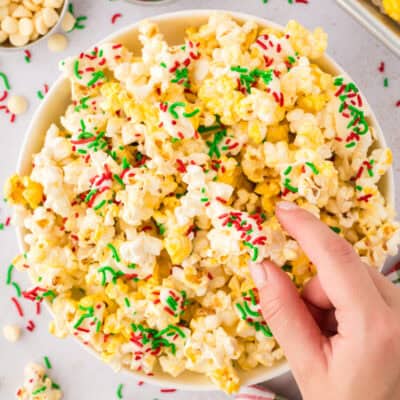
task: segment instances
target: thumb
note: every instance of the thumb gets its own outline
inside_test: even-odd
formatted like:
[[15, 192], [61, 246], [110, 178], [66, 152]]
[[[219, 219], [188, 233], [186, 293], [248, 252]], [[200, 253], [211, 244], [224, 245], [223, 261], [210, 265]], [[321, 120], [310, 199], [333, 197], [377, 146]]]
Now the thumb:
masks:
[[260, 264], [251, 264], [250, 269], [254, 281], [259, 291], [260, 301], [262, 313], [273, 334], [283, 349], [296, 378], [301, 381], [304, 374], [310, 374], [310, 367], [304, 368], [304, 366], [311, 366], [320, 367], [325, 353], [321, 351], [324, 342], [326, 340], [300, 296], [296, 288], [289, 278], [287, 274], [270, 261], [265, 261]]

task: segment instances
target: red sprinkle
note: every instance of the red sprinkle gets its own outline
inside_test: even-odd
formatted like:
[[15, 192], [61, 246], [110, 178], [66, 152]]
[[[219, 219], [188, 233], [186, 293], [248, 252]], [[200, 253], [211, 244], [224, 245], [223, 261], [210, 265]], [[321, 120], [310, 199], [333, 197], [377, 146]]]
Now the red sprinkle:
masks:
[[76, 330], [81, 332], [88, 333], [90, 332], [90, 330], [85, 328], [79, 327], [77, 328], [76, 329]]
[[16, 298], [12, 297], [11, 299], [12, 301], [15, 305], [17, 309], [17, 311], [20, 317], [23, 317], [24, 315], [23, 309], [22, 308], [20, 304]]
[[178, 166], [177, 165], [177, 170], [182, 173], [186, 173], [187, 171], [186, 167], [182, 160], [178, 159], [177, 158], [176, 162]]
[[3, 94], [0, 98], [0, 102], [5, 100], [7, 98], [8, 94], [7, 90], [6, 92], [5, 90]]
[[118, 19], [122, 17], [122, 14], [121, 13], [117, 13], [113, 15], [111, 19], [111, 23], [114, 24], [116, 23]]
[[379, 72], [383, 73], [385, 70], [385, 63], [382, 61], [379, 66], [378, 69]]
[[256, 42], [262, 49], [267, 50], [267, 46], [259, 39], [257, 39]]
[[368, 194], [363, 196], [362, 196], [357, 199], [359, 201], [363, 201], [368, 202], [369, 200], [372, 196], [372, 194]]
[[34, 322], [31, 320], [29, 320], [26, 329], [31, 332], [34, 331], [35, 327], [36, 327]]
[[170, 393], [175, 392], [178, 390], [174, 389], [160, 389], [160, 392], [163, 393]]
[[175, 314], [172, 310], [167, 307], [164, 307], [164, 311], [165, 311], [170, 314], [170, 315], [175, 316]]
[[400, 101], [399, 99], [396, 103], [396, 107], [400, 107]]

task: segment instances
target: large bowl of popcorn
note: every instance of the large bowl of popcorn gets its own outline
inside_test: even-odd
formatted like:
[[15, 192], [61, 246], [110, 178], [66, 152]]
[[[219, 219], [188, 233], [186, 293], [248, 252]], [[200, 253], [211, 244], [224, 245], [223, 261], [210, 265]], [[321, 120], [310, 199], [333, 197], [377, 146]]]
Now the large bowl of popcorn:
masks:
[[268, 380], [289, 370], [282, 351], [261, 315], [256, 291], [247, 265], [269, 257], [287, 272], [299, 290], [317, 272], [295, 241], [283, 231], [274, 214], [275, 204], [282, 199], [295, 202], [313, 213], [351, 243], [364, 260], [380, 269], [388, 255], [396, 252], [399, 226], [394, 221], [391, 155], [372, 111], [354, 82], [325, 53], [328, 38], [320, 28], [311, 33], [293, 20], [284, 28], [269, 21], [243, 14], [193, 10], [159, 16], [122, 30], [91, 49], [61, 63], [62, 77], [57, 81], [38, 110], [27, 133], [16, 174], [6, 184], [6, 197], [15, 207], [15, 219], [23, 252], [13, 263], [30, 274], [33, 284], [25, 297], [48, 303], [54, 318], [49, 331], [60, 338], [71, 335], [115, 369], [129, 371], [142, 380], [170, 387], [197, 390], [221, 389], [231, 394], [244, 385]]

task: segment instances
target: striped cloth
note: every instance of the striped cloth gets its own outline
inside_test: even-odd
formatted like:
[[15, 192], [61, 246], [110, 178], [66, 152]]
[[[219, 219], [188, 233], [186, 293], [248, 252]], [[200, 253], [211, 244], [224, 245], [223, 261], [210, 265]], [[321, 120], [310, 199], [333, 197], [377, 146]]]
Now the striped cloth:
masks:
[[[242, 388], [236, 396], [234, 400], [285, 400], [285, 398], [275, 394], [266, 388], [260, 385], [255, 385]], [[386, 275], [389, 280], [400, 287], [400, 261], [394, 267], [390, 269]]]

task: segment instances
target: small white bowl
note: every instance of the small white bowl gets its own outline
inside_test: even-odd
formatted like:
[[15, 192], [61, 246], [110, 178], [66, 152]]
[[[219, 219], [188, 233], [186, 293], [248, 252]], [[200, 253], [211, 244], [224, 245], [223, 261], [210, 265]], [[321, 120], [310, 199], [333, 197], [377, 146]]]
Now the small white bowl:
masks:
[[[44, 136], [51, 123], [58, 122], [70, 101], [70, 84], [67, 78], [61, 77], [55, 83], [36, 112], [28, 129], [19, 158], [18, 169], [18, 174], [29, 174], [32, 166], [32, 156], [40, 150], [43, 144]], [[179, 12], [161, 15], [148, 19], [157, 23], [167, 40], [171, 44], [180, 44], [184, 36], [185, 29], [191, 26], [198, 26], [207, 22], [209, 16], [214, 10], [186, 10]], [[155, 376], [148, 376], [139, 372], [128, 371], [139, 380], [165, 387], [171, 387], [184, 390], [209, 391], [218, 389], [205, 376], [191, 372], [186, 372], [175, 378], [159, 370], [155, 372]], [[282, 361], [271, 367], [259, 366], [252, 370], [238, 372], [243, 386], [258, 383], [272, 379], [289, 371], [289, 366], [286, 361]], [[138, 38], [138, 22], [119, 31], [106, 38], [103, 42], [113, 41], [121, 43], [130, 49], [139, 51], [141, 47]], [[390, 168], [386, 175], [381, 179], [380, 187], [390, 205], [394, 205], [394, 188], [393, 173]], [[325, 56], [317, 62], [324, 70], [333, 74], [348, 77], [344, 70], [329, 57]], [[251, 19], [263, 27], [270, 26], [281, 30], [282, 27], [270, 21], [242, 13], [223, 11], [233, 16], [236, 20], [241, 21]], [[386, 143], [380, 127], [374, 115], [366, 102], [366, 106], [370, 111], [369, 123], [375, 130], [377, 138], [377, 146], [384, 147]], [[26, 250], [26, 246], [23, 240], [25, 231], [20, 228], [17, 233], [21, 249]], [[99, 357], [97, 353], [86, 345], [86, 350]]]
[[59, 14], [59, 18], [57, 22], [46, 34], [41, 36], [37, 39], [31, 42], [30, 42], [23, 46], [13, 46], [10, 44], [0, 44], [0, 53], [8, 53], [26, 50], [34, 46], [45, 39], [49, 38], [58, 28], [62, 21], [67, 11], [69, 0], [64, 0], [63, 6], [60, 10]]

